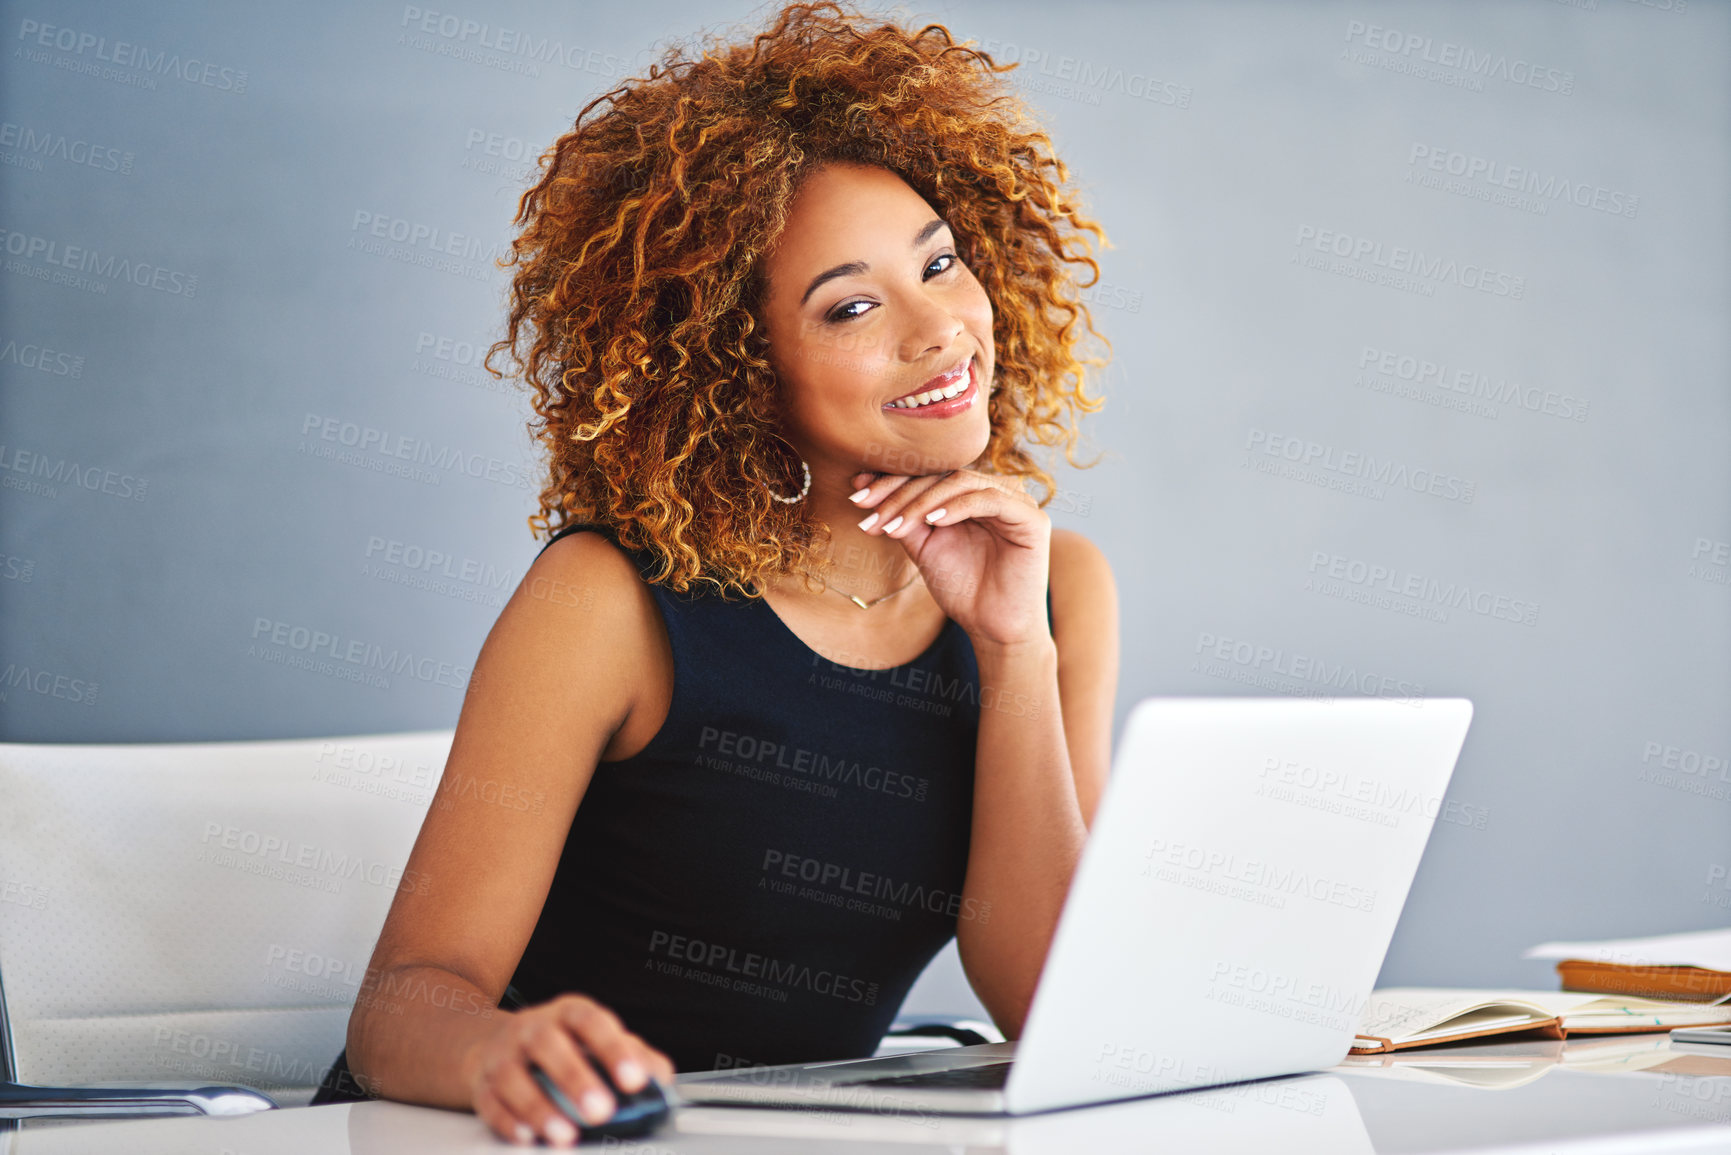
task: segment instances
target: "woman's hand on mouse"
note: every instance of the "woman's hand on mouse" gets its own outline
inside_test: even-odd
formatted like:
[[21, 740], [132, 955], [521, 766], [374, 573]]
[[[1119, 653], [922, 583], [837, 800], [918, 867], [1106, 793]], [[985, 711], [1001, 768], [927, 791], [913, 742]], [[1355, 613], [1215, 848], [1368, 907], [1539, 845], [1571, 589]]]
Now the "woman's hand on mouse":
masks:
[[475, 1113], [501, 1138], [521, 1144], [533, 1143], [538, 1136], [556, 1147], [575, 1144], [578, 1132], [541, 1089], [528, 1070], [531, 1062], [546, 1072], [582, 1113], [582, 1123], [599, 1124], [611, 1116], [617, 1104], [583, 1053], [583, 1048], [605, 1065], [616, 1085], [627, 1094], [643, 1088], [651, 1075], [670, 1083], [675, 1073], [670, 1059], [627, 1030], [612, 1011], [584, 995], [566, 994], [530, 1008], [498, 1015], [498, 1027], [465, 1053], [462, 1069]]
[[1048, 575], [1051, 521], [1034, 500], [1020, 488], [1019, 480], [962, 469], [939, 474], [913, 476], [867, 472], [854, 475], [855, 506], [867, 514], [861, 525], [868, 533], [898, 539], [918, 566], [929, 592], [948, 616], [964, 628], [975, 643], [1009, 646], [1050, 637], [1044, 601]]

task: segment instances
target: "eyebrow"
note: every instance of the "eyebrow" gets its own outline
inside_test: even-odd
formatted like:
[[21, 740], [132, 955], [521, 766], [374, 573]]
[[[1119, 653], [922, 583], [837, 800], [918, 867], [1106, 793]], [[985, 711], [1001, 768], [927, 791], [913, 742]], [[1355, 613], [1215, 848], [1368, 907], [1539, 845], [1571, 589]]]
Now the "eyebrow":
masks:
[[[862, 261], [850, 261], [831, 268], [814, 277], [801, 299], [802, 307], [817, 289], [830, 280], [840, 277], [858, 275], [869, 271], [869, 265]], [[947, 222], [939, 218], [934, 218], [921, 228], [912, 241], [910, 247], [917, 248], [933, 236], [940, 229], [949, 227]]]

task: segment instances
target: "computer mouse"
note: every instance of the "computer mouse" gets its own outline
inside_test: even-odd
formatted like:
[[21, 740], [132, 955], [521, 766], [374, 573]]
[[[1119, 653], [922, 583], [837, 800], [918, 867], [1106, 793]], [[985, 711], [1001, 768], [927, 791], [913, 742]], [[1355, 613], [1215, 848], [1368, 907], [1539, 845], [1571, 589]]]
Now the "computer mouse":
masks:
[[545, 1071], [531, 1062], [528, 1070], [559, 1111], [579, 1129], [579, 1143], [606, 1139], [638, 1137], [652, 1133], [671, 1116], [669, 1096], [652, 1075], [643, 1088], [634, 1093], [623, 1092], [616, 1085], [604, 1064], [592, 1059], [590, 1064], [615, 1099], [616, 1109], [609, 1119], [599, 1125], [584, 1122], [576, 1107]]

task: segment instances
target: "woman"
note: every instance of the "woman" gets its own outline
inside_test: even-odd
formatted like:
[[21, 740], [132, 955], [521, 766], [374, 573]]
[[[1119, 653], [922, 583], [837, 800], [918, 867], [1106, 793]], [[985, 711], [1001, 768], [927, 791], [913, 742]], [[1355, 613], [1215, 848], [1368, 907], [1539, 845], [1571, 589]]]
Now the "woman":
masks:
[[832, 5], [794, 5], [753, 41], [666, 63], [587, 106], [520, 205], [508, 350], [532, 388], [551, 473], [534, 526], [553, 535], [494, 626], [478, 658], [442, 783], [407, 866], [425, 884], [396, 895], [325, 1095], [348, 1085], [395, 1099], [474, 1110], [503, 1138], [569, 1144], [576, 1136], [527, 1072], [538, 1063], [594, 1123], [613, 1109], [591, 1060], [631, 1092], [655, 1072], [869, 1055], [916, 977], [952, 934], [976, 994], [1007, 1036], [1019, 1032], [1106, 774], [1117, 660], [1115, 592], [1107, 562], [1079, 534], [1055, 532], [1023, 481], [1051, 484], [1023, 443], [1075, 445], [1074, 413], [1094, 410], [1075, 350], [1088, 314], [1073, 298], [1065, 261], [1094, 266], [1062, 167], [981, 54], [954, 46], [946, 29], [873, 25]]

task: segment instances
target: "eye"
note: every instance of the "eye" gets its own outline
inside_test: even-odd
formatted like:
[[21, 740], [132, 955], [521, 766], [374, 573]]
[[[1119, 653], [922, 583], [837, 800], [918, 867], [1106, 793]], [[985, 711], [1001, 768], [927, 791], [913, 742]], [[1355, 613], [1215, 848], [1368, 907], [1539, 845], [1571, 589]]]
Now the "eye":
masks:
[[[931, 263], [926, 266], [926, 271], [929, 275], [926, 279], [949, 271], [959, 263], [959, 258], [952, 252], [944, 252], [935, 257]], [[930, 271], [941, 262], [948, 262], [934, 274]]]
[[863, 312], [847, 312], [857, 306], [869, 306], [875, 304], [868, 300], [861, 299], [846, 302], [832, 310], [826, 316], [826, 320], [832, 322], [840, 322], [856, 318], [863, 315]]
[[[839, 304], [824, 317], [826, 321], [832, 323], [844, 322], [864, 315], [865, 309], [858, 311], [849, 311], [861, 307], [876, 307], [876, 303], [866, 299], [856, 299]], [[935, 256], [925, 268], [923, 280], [929, 280], [948, 273], [960, 264], [959, 258], [955, 253], [946, 251]]]

